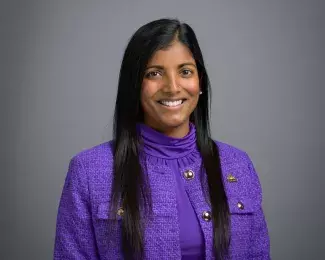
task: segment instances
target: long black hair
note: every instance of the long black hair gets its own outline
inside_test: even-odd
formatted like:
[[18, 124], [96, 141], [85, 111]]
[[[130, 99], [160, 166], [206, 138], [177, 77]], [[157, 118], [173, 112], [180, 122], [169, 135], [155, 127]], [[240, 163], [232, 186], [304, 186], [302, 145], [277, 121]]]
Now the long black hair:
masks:
[[143, 226], [141, 222], [141, 209], [151, 207], [151, 194], [147, 179], [141, 166], [139, 150], [139, 138], [137, 133], [136, 124], [143, 121], [143, 110], [140, 102], [141, 86], [148, 61], [157, 50], [167, 48], [175, 39], [187, 46], [191, 52], [196, 63], [200, 79], [200, 87], [202, 91], [197, 106], [189, 118], [195, 124], [197, 136], [197, 145], [202, 157], [202, 169], [205, 173], [208, 186], [208, 199], [211, 206], [215, 255], [220, 259], [228, 252], [230, 236], [229, 225], [230, 227], [229, 209], [223, 183], [218, 147], [212, 139], [210, 134], [209, 115], [211, 89], [207, 72], [204, 63], [202, 54], [194, 31], [188, 24], [182, 23], [176, 19], [159, 19], [146, 24], [138, 29], [131, 38], [126, 48], [121, 65], [114, 116], [114, 127], [113, 131], [114, 139], [114, 174], [111, 198], [111, 210], [115, 213], [121, 202], [124, 210], [122, 229], [122, 248], [125, 258], [131, 258], [142, 259], [144, 254], [144, 243]]

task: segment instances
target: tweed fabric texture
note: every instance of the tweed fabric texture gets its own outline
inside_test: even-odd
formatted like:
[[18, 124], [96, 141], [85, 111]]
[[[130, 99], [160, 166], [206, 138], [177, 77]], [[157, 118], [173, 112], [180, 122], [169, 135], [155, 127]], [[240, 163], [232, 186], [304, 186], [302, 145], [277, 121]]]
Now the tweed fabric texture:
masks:
[[[111, 228], [113, 219], [108, 210], [112, 179], [113, 156], [112, 151], [112, 142], [107, 142], [83, 151], [74, 156], [70, 162], [62, 193], [58, 211], [54, 251], [54, 260], [71, 259], [103, 259], [122, 259], [119, 227]], [[260, 182], [252, 162], [247, 153], [230, 145], [216, 141], [219, 148], [223, 178], [231, 215], [231, 238], [229, 255], [228, 259], [239, 260], [263, 260], [270, 259], [270, 245], [267, 226], [262, 208], [262, 192]], [[145, 237], [145, 259], [177, 260], [181, 258], [181, 251], [179, 239], [179, 223], [176, 204], [175, 184], [174, 172], [161, 160], [154, 157], [146, 156], [145, 164], [152, 192], [153, 209], [154, 217], [146, 222]], [[206, 221], [202, 218], [203, 211], [210, 211], [210, 207], [204, 195], [207, 191], [207, 186], [201, 186], [200, 175], [201, 157], [199, 151], [195, 150], [179, 160], [180, 172], [190, 169], [194, 172], [196, 177], [190, 181], [185, 183], [185, 188], [199, 220], [204, 235], [205, 249], [205, 259], [215, 259], [212, 249], [213, 245], [212, 222]], [[230, 174], [237, 179], [233, 182], [228, 181]], [[117, 220], [121, 223], [121, 217]]]
[[[204, 238], [199, 219], [202, 216], [198, 216], [192, 205], [188, 194], [189, 190], [186, 189], [186, 183], [192, 181], [192, 178], [186, 178], [188, 172], [181, 169], [189, 164], [189, 160], [194, 161], [190, 154], [197, 150], [196, 133], [196, 128], [194, 124], [190, 122], [188, 134], [181, 138], [176, 138], [168, 136], [144, 124], [139, 123], [137, 126], [139, 134], [141, 138], [141, 144], [142, 150], [150, 164], [154, 164], [165, 165], [173, 172], [172, 176], [175, 180], [175, 186], [172, 188], [175, 190], [177, 206], [178, 220], [179, 240], [181, 251], [181, 256], [182, 260], [200, 260], [204, 259], [205, 253]], [[198, 178], [192, 173], [194, 178]], [[195, 155], [199, 155], [196, 151]]]

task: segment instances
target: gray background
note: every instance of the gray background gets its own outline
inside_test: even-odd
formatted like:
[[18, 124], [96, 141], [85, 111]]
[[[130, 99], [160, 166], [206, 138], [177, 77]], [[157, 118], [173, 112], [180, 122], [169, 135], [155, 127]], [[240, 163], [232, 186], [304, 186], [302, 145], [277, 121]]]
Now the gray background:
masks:
[[191, 24], [196, 32], [204, 54], [213, 89], [212, 122], [213, 137], [248, 151], [258, 171], [264, 192], [264, 208], [269, 228], [273, 259], [325, 259], [324, 248], [324, 192], [321, 188], [325, 182], [321, 173], [321, 159], [325, 159], [320, 149], [325, 145], [320, 129], [325, 130], [321, 115], [323, 109], [324, 85], [324, 5], [322, 1], [176, 1], [172, 0], [156, 1], [10, 1], [0, 1], [1, 123], [1, 229], [1, 259], [52, 259], [57, 207], [70, 158], [79, 151], [110, 139], [112, 131], [112, 118], [119, 68], [125, 46], [132, 33], [141, 25], [151, 20], [163, 17], [176, 17]]

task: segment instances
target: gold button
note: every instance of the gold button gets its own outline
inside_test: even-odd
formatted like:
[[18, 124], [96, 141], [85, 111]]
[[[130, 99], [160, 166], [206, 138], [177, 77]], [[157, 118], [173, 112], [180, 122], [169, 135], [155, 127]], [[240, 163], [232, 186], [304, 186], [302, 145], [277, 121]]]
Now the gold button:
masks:
[[243, 210], [244, 208], [244, 207], [243, 203], [240, 202], [239, 201], [237, 205], [239, 209]]
[[211, 213], [208, 211], [204, 211], [202, 215], [203, 219], [208, 222], [209, 221], [211, 220]]
[[184, 173], [184, 177], [188, 180], [190, 180], [194, 178], [194, 172], [190, 170], [186, 170]]
[[231, 174], [230, 173], [227, 177], [227, 181], [230, 182], [237, 182], [237, 179]]
[[122, 216], [123, 216], [124, 212], [124, 210], [121, 206], [117, 211], [117, 215]]

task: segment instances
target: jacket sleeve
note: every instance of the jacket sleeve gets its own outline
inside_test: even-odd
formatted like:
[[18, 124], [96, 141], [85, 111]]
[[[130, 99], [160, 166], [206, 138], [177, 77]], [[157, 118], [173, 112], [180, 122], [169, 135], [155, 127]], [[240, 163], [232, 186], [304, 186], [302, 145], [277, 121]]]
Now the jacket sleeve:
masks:
[[262, 207], [262, 190], [258, 175], [252, 162], [249, 158], [249, 166], [251, 174], [252, 182], [253, 186], [252, 187], [252, 192], [255, 193], [254, 195], [257, 200], [258, 208], [254, 215], [253, 225], [252, 232], [252, 243], [250, 255], [252, 260], [267, 260], [271, 259], [270, 254], [270, 243], [268, 231], [264, 213]]
[[69, 167], [66, 177], [59, 205], [57, 218], [54, 251], [54, 260], [66, 260], [99, 259], [96, 248], [94, 232], [92, 224], [88, 186], [88, 178], [84, 170], [79, 158], [76, 156], [70, 160]]

